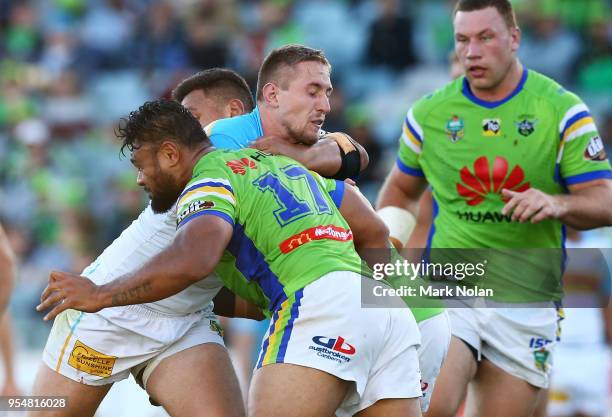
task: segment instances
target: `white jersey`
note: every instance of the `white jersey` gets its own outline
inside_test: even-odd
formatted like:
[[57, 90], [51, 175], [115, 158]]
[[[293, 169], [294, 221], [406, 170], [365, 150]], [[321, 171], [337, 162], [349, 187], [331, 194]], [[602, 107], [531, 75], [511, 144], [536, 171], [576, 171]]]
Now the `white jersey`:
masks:
[[[174, 207], [166, 213], [160, 214], [155, 214], [149, 205], [129, 227], [125, 229], [117, 239], [112, 242], [96, 260], [83, 271], [83, 275], [88, 276], [97, 284], [103, 284], [109, 282], [126, 273], [136, 270], [153, 257], [169, 246], [173, 240], [176, 232], [176, 216]], [[167, 315], [185, 315], [207, 308], [223, 285], [219, 279], [213, 275], [194, 284], [177, 294], [162, 300], [152, 303], [143, 304], [143, 306]], [[100, 311], [104, 316], [105, 310]]]

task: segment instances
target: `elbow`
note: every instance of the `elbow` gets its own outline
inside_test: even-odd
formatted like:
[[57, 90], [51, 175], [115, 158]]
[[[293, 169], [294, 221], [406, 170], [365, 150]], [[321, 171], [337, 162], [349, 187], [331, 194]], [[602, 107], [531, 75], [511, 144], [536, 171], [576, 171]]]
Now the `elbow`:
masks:
[[365, 149], [360, 145], [359, 144], [358, 149], [360, 157], [360, 172], [364, 171], [368, 166], [369, 164], [369, 155]]
[[389, 228], [382, 219], [378, 218], [376, 222], [374, 222], [369, 228], [371, 235], [375, 241], [380, 242], [376, 247], [385, 247], [384, 243], [388, 242], [390, 237], [390, 230]]

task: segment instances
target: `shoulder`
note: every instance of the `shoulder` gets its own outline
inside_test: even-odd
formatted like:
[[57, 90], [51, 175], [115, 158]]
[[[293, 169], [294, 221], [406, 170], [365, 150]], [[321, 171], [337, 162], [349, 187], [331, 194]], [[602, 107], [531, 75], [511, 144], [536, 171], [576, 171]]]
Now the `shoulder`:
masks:
[[210, 135], [222, 133], [223, 134], [229, 134], [246, 130], [252, 128], [259, 117], [258, 109], [252, 110], [252, 112], [238, 116], [227, 118], [219, 119], [210, 123], [205, 129], [206, 133]]
[[526, 83], [525, 88], [528, 93], [548, 102], [556, 111], [561, 117], [574, 108], [584, 110], [588, 110], [581, 100], [577, 95], [570, 91], [554, 80], [533, 70], [529, 70], [528, 82]]
[[247, 114], [230, 118], [219, 119], [211, 123], [205, 128], [205, 132], [216, 147], [229, 148], [245, 147], [252, 141], [256, 139], [261, 135], [259, 127], [259, 114], [257, 109], [252, 112]]
[[416, 119], [421, 120], [426, 117], [432, 111], [439, 108], [439, 106], [444, 105], [451, 99], [462, 95], [463, 76], [450, 82], [443, 87], [421, 98], [412, 106], [409, 112], [413, 114]]
[[225, 149], [217, 149], [202, 156], [193, 169], [192, 179], [190, 183], [195, 182], [204, 177], [210, 176], [213, 173], [223, 173], [227, 168], [227, 161], [237, 158], [236, 151]]

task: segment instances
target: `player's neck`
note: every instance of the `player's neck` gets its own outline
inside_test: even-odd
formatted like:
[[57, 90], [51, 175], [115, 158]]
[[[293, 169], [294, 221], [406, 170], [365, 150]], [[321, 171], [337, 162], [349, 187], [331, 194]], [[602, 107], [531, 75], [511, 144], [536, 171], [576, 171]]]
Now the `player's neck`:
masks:
[[489, 89], [479, 89], [469, 85], [473, 95], [479, 99], [485, 101], [493, 102], [502, 100], [509, 96], [517, 87], [521, 81], [524, 68], [516, 58], [514, 62], [506, 75], [500, 84], [493, 88]]
[[217, 149], [212, 145], [207, 145], [203, 146], [186, 156], [188, 163], [185, 164], [184, 168], [180, 174], [181, 181], [185, 182], [185, 185], [192, 177], [193, 173], [193, 169], [203, 156]]
[[260, 112], [261, 123], [264, 136], [275, 136], [280, 137], [286, 139], [290, 139], [289, 135], [286, 128], [278, 121], [273, 112], [264, 105], [261, 105], [259, 110]]

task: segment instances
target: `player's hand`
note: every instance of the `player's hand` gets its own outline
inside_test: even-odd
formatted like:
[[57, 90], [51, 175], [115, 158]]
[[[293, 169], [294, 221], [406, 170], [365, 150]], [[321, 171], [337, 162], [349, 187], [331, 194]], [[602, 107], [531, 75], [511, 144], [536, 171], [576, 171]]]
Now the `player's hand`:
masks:
[[286, 140], [277, 136], [265, 136], [258, 139], [254, 142], [250, 143], [249, 147], [274, 155], [279, 155], [292, 156], [301, 149], [301, 145], [293, 144]]
[[45, 321], [54, 319], [60, 313], [68, 309], [74, 309], [85, 312], [98, 312], [102, 307], [98, 304], [99, 287], [87, 278], [76, 274], [54, 271], [50, 275], [48, 284], [41, 296], [41, 303], [35, 308], [38, 312], [53, 307], [51, 311], [44, 317]]
[[531, 188], [523, 192], [517, 192], [505, 189], [502, 190], [502, 196], [508, 200], [502, 210], [502, 215], [507, 215], [512, 214], [512, 220], [522, 223], [529, 221], [534, 224], [547, 219], [557, 219], [561, 217], [562, 211], [562, 207], [557, 198], [534, 188]]

